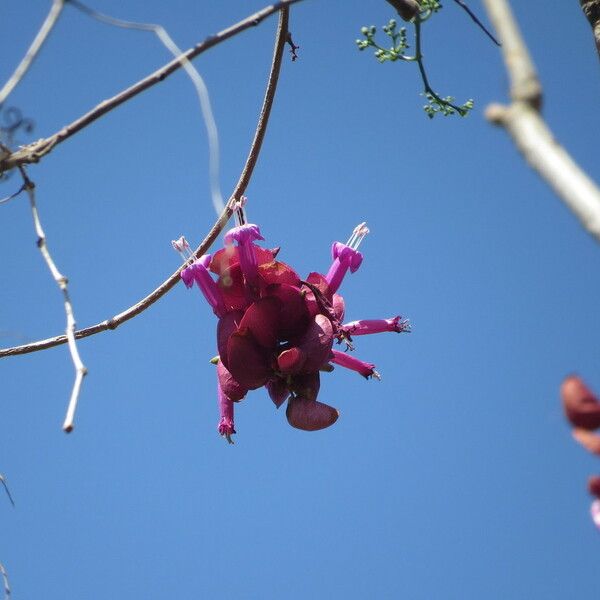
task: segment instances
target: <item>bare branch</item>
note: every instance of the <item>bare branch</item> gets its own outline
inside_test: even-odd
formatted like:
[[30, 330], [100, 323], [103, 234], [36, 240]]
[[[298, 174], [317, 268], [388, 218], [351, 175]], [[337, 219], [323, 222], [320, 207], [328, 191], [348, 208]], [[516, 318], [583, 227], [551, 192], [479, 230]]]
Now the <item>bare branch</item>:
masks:
[[521, 101], [526, 102], [537, 108], [541, 107], [542, 89], [533, 63], [507, 0], [484, 0], [484, 4], [501, 40], [502, 52], [511, 84], [510, 94], [513, 101]]
[[75, 368], [75, 379], [63, 427], [64, 432], [71, 432], [73, 428], [73, 421], [83, 379], [87, 373], [87, 369], [82, 362], [78, 350], [75, 338], [76, 323], [68, 289], [68, 279], [60, 273], [47, 247], [46, 238], [38, 213], [35, 197], [35, 186], [26, 174], [24, 166], [19, 167], [30, 202], [34, 226], [37, 236], [37, 245], [51, 273], [53, 278], [63, 294], [65, 311], [67, 320], [66, 331], [66, 336], [73, 364]]
[[11, 591], [10, 587], [7, 573], [3, 565], [0, 562], [0, 574], [2, 575], [4, 587], [4, 598], [5, 600], [9, 600], [11, 595]]
[[596, 48], [600, 58], [600, 0], [580, 0], [581, 7], [592, 28], [594, 36]]
[[24, 183], [17, 191], [1, 199], [0, 200], [0, 204], [2, 204], [6, 203], [20, 195], [26, 188]]
[[63, 8], [65, 0], [54, 0], [49, 12], [41, 27], [25, 55], [16, 69], [9, 79], [0, 91], [0, 104], [1, 106], [8, 96], [20, 81], [33, 62], [42, 46], [56, 22]]
[[5, 477], [1, 474], [0, 475], [0, 482], [3, 486], [10, 501], [13, 507], [15, 506], [14, 500], [7, 485]]
[[[233, 212], [233, 206], [246, 189], [251, 177], [259, 156], [277, 86], [283, 52], [287, 36], [288, 13], [289, 7], [285, 6], [281, 9], [272, 63], [264, 98], [253, 141], [239, 179], [222, 213], [193, 255], [199, 257], [207, 252], [227, 223]], [[111, 329], [115, 329], [120, 325], [144, 311], [163, 296], [180, 281], [180, 272], [186, 267], [185, 263], [151, 293], [134, 305], [111, 318], [92, 326], [75, 332], [74, 337], [78, 339], [90, 336]], [[68, 342], [67, 336], [62, 335], [23, 345], [0, 350], [0, 358], [38, 351], [53, 347]]]
[[78, 0], [67, 0], [71, 5], [97, 21], [116, 27], [141, 31], [148, 31], [154, 33], [169, 52], [176, 58], [180, 58], [182, 66], [195, 88], [197, 93], [208, 137], [210, 186], [213, 205], [217, 214], [223, 211], [224, 207], [219, 181], [219, 143], [217, 127], [211, 106], [208, 89], [203, 79], [191, 62], [182, 56], [183, 52], [176, 44], [163, 26], [157, 24], [133, 22], [115, 18], [96, 11]]
[[511, 93], [512, 103], [508, 107], [496, 104], [489, 106], [485, 116], [493, 123], [504, 127], [525, 159], [552, 188], [559, 197], [577, 217], [588, 232], [600, 242], [600, 190], [597, 186], [558, 143], [540, 114], [542, 91], [536, 72], [507, 0], [483, 0], [489, 15], [500, 37], [505, 63], [511, 82]]
[[251, 27], [259, 25], [267, 16], [302, 0], [281, 0], [262, 9], [239, 22], [206, 39], [187, 51], [182, 55], [143, 79], [109, 99], [102, 102], [87, 113], [49, 137], [41, 139], [18, 150], [0, 159], [0, 174], [23, 164], [36, 163], [56, 146], [115, 108], [149, 88], [165, 79], [180, 68], [185, 60], [191, 60], [216, 45]]

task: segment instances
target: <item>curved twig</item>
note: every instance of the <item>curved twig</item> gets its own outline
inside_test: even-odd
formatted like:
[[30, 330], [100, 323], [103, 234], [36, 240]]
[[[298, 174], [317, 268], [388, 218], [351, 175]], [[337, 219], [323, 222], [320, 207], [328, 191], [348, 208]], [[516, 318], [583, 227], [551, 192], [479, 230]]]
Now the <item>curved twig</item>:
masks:
[[[272, 63], [264, 98], [254, 137], [249, 152], [248, 156], [238, 181], [222, 213], [205, 238], [193, 254], [198, 257], [207, 252], [227, 223], [233, 212], [233, 205], [246, 189], [257, 161], [266, 130], [279, 76], [283, 52], [286, 43], [289, 9], [286, 5], [280, 9], [280, 14]], [[87, 337], [110, 329], [115, 329], [120, 325], [144, 311], [176, 285], [180, 280], [180, 272], [186, 267], [185, 263], [151, 293], [137, 303], [111, 318], [94, 325], [75, 332], [75, 339]], [[23, 345], [0, 350], [0, 358], [43, 350], [68, 342], [66, 335], [61, 335]]]
[[64, 6], [64, 0], [54, 0], [48, 14], [36, 36], [27, 51], [25, 55], [9, 79], [5, 84], [0, 91], [0, 106], [5, 101], [8, 96], [20, 81], [36, 57], [43, 44], [54, 26]]
[[[181, 58], [183, 68], [190, 79], [196, 90], [207, 134], [209, 154], [209, 171], [210, 187], [213, 205], [217, 214], [223, 211], [224, 205], [219, 180], [219, 143], [218, 132], [210, 100], [208, 89], [202, 76], [189, 60]], [[107, 25], [124, 29], [143, 31], [154, 33], [167, 50], [171, 53], [174, 58], [180, 58], [184, 53], [175, 43], [167, 31], [162, 25], [150, 23], [134, 22], [116, 18], [97, 11], [78, 0], [65, 0], [69, 4], [89, 17]]]
[[149, 88], [165, 79], [170, 75], [182, 67], [186, 60], [191, 60], [216, 45], [251, 27], [258, 25], [268, 16], [302, 0], [282, 0], [260, 10], [239, 22], [206, 39], [186, 51], [182, 56], [175, 59], [156, 71], [113, 97], [102, 102], [90, 111], [62, 129], [49, 137], [41, 139], [18, 150], [0, 159], [0, 174], [23, 164], [36, 163], [56, 146], [64, 141], [105, 114]]
[[507, 71], [511, 81], [510, 93], [512, 101], [509, 106], [494, 104], [488, 107], [486, 116], [490, 122], [504, 127], [525, 159], [575, 215], [590, 234], [600, 241], [600, 190], [596, 184], [577, 164], [568, 153], [556, 140], [540, 113], [542, 90], [538, 77], [507, 0], [484, 0], [489, 16], [499, 35]]

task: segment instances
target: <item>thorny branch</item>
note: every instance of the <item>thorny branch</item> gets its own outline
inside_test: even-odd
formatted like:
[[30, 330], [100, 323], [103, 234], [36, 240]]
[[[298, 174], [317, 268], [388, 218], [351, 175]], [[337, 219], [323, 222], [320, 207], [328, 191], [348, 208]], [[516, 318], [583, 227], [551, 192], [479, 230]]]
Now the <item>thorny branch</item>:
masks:
[[29, 178], [23, 166], [19, 166], [25, 189], [29, 197], [34, 225], [37, 236], [37, 245], [56, 283], [62, 292], [67, 322], [66, 329], [66, 337], [75, 371], [75, 379], [63, 427], [64, 432], [71, 432], [73, 428], [73, 420], [79, 397], [82, 383], [87, 371], [79, 355], [74, 333], [76, 329], [76, 324], [68, 288], [68, 279], [60, 273], [48, 249], [46, 238], [40, 219], [35, 197], [35, 185]]
[[65, 0], [54, 0], [49, 12], [41, 27], [22, 60], [12, 75], [0, 91], [0, 104], [1, 106], [8, 96], [24, 76], [26, 72], [33, 62], [59, 17], [63, 9]]
[[239, 22], [206, 39], [188, 50], [182, 55], [143, 79], [109, 99], [103, 101], [90, 111], [49, 137], [41, 139], [18, 150], [0, 158], [0, 174], [23, 164], [37, 163], [42, 157], [50, 152], [53, 148], [113, 109], [160, 82], [182, 67], [186, 60], [189, 61], [216, 45], [251, 27], [259, 25], [264, 19], [274, 13], [302, 0], [281, 0], [262, 9]]
[[499, 35], [506, 67], [511, 83], [510, 93], [512, 101], [509, 107], [494, 103], [487, 108], [486, 117], [493, 123], [504, 127], [525, 159], [552, 188], [559, 197], [577, 217], [588, 232], [600, 242], [600, 190], [597, 186], [558, 143], [540, 114], [542, 91], [536, 72], [511, 10], [508, 0], [484, 0], [489, 16]]
[[[198, 257], [207, 252], [227, 223], [233, 212], [233, 205], [243, 194], [247, 187], [259, 156], [262, 143], [265, 134], [278, 81], [283, 53], [287, 36], [289, 7], [284, 5], [281, 9], [276, 38], [274, 53], [264, 98], [255, 133], [248, 156], [238, 181], [222, 213], [205, 238], [193, 254]], [[151, 293], [134, 305], [111, 318], [92, 326], [74, 332], [75, 339], [84, 338], [111, 329], [115, 329], [120, 325], [144, 311], [176, 285], [180, 280], [180, 273], [186, 265], [183, 265]], [[65, 334], [27, 344], [0, 350], [0, 358], [42, 350], [65, 343], [69, 340]]]

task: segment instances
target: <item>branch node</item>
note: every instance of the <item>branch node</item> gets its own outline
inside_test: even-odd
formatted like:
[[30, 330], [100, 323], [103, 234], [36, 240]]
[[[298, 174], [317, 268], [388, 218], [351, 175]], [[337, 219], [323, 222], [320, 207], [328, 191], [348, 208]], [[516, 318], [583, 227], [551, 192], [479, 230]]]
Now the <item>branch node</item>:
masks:
[[490, 122], [495, 125], [500, 126], [504, 124], [509, 108], [501, 104], [497, 103], [492, 103], [486, 108], [485, 113], [485, 118]]

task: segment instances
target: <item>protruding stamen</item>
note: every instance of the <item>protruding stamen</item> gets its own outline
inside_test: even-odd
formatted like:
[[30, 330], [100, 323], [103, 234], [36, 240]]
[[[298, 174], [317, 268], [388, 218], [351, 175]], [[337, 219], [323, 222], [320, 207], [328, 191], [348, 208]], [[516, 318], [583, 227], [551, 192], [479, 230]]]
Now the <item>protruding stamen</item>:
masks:
[[360, 245], [362, 241], [370, 231], [366, 225], [366, 222], [363, 222], [356, 226], [346, 244], [350, 249], [357, 250]]
[[245, 205], [247, 201], [247, 196], [241, 196], [239, 200], [234, 204], [234, 214], [237, 227], [243, 225], [247, 223], [247, 219], [245, 209]]
[[181, 236], [179, 239], [171, 241], [172, 246], [180, 255], [185, 263], [194, 258], [194, 254], [189, 244], [184, 236]]

